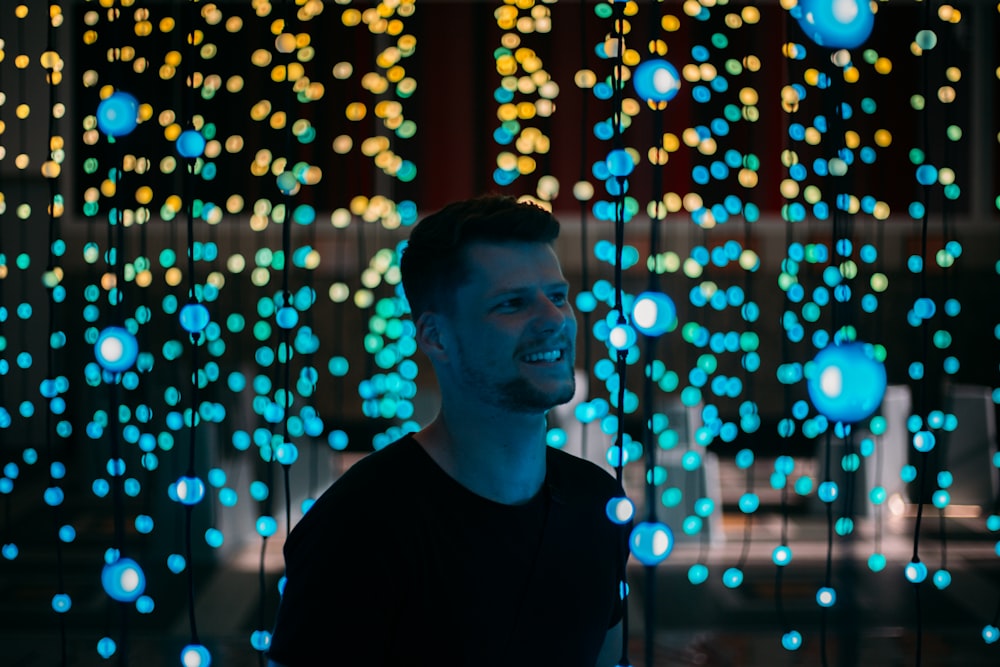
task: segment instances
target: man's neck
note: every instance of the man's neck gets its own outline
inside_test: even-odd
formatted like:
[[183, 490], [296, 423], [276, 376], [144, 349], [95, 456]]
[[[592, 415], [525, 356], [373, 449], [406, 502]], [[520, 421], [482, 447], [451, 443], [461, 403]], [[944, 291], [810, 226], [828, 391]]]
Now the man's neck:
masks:
[[525, 503], [535, 496], [543, 484], [546, 472], [545, 457], [545, 432], [546, 424], [544, 415], [512, 415], [508, 414], [472, 415], [468, 413], [453, 415], [443, 410], [436, 419], [417, 435], [418, 442], [447, 474], [472, 492], [499, 503], [513, 505]]

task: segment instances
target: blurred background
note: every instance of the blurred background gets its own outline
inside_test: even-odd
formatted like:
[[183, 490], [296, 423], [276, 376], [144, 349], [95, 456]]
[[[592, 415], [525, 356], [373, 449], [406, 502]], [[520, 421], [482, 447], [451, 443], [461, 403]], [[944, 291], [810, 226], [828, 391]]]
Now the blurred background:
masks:
[[[577, 397], [551, 413], [549, 442], [621, 473], [639, 520], [671, 535], [670, 549], [630, 560], [629, 659], [635, 665], [996, 665], [1000, 592], [996, 416], [1000, 395], [1000, 157], [996, 103], [1000, 79], [1000, 11], [985, 2], [744, 2], [326, 1], [68, 1], [5, 3], [0, 10], [0, 540], [0, 611], [6, 665], [177, 664], [186, 645], [201, 646], [217, 665], [260, 664], [279, 597], [282, 539], [310, 502], [358, 458], [429, 421], [438, 405], [430, 370], [416, 350], [398, 275], [399, 250], [416, 220], [452, 200], [497, 191], [550, 206], [563, 224], [557, 248], [573, 290], [580, 326]], [[845, 400], [869, 405], [845, 414], [823, 390], [818, 353], [851, 342], [865, 343], [863, 358], [833, 363]], [[623, 345], [612, 331], [620, 310], [639, 331]], [[658, 318], [635, 316], [641, 294], [654, 295]], [[126, 568], [102, 581], [108, 562]]]

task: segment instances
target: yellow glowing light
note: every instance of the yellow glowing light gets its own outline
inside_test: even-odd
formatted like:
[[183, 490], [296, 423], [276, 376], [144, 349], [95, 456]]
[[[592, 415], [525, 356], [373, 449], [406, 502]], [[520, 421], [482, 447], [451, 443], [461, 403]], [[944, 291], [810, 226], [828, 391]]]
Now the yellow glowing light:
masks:
[[592, 70], [584, 69], [576, 72], [574, 79], [575, 84], [580, 88], [585, 89], [592, 88], [597, 82], [596, 74]]
[[888, 147], [892, 142], [892, 135], [887, 129], [878, 129], [874, 135], [874, 140], [877, 145], [881, 147]]
[[781, 183], [779, 188], [782, 196], [786, 199], [795, 199], [799, 194], [800, 189], [798, 182], [793, 179], [784, 179]]
[[702, 275], [703, 269], [702, 265], [692, 258], [686, 258], [683, 263], [683, 272], [688, 278], [695, 279], [699, 278]]
[[746, 87], [739, 91], [739, 98], [742, 104], [747, 105], [756, 105], [759, 100], [759, 94], [754, 88]]
[[700, 80], [701, 72], [697, 65], [689, 63], [682, 68], [681, 74], [684, 79], [689, 82], [697, 82]]
[[350, 297], [350, 289], [344, 282], [336, 282], [332, 283], [328, 291], [328, 295], [330, 300], [335, 303], [343, 303]]
[[181, 212], [182, 207], [182, 200], [178, 195], [174, 194], [167, 197], [164, 205], [169, 209], [175, 213]]
[[170, 286], [175, 287], [180, 284], [183, 279], [183, 275], [180, 269], [176, 267], [171, 267], [165, 272], [164, 277], [165, 282]]
[[374, 302], [374, 295], [372, 291], [367, 289], [359, 289], [354, 296], [354, 302], [356, 307], [363, 309], [369, 308]]
[[751, 188], [756, 187], [759, 178], [757, 172], [746, 168], [744, 168], [739, 171], [738, 178], [738, 183], [745, 188]]
[[689, 212], [692, 212], [700, 209], [704, 206], [702, 198], [698, 193], [689, 193], [684, 196], [682, 201], [683, 205], [683, 208]]

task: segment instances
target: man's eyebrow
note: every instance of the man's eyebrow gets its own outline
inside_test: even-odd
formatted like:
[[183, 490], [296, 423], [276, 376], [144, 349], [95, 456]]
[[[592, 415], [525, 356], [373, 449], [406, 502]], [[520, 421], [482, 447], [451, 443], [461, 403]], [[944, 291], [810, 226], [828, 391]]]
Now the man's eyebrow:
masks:
[[[487, 294], [487, 298], [495, 298], [509, 294], [521, 295], [532, 291], [536, 288], [532, 285], [512, 285], [508, 286], [501, 286], [491, 291]], [[548, 283], [542, 286], [542, 291], [559, 290], [564, 290], [568, 291], [570, 288], [570, 283], [564, 280]]]

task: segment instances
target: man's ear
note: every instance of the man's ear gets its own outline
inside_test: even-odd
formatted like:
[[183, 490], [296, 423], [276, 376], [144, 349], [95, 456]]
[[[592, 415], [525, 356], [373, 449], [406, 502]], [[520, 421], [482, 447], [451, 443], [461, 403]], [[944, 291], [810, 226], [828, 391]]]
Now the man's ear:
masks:
[[419, 347], [432, 362], [447, 362], [451, 346], [447, 334], [447, 323], [441, 314], [430, 311], [424, 311], [415, 322], [416, 330], [416, 341]]

